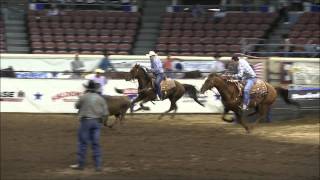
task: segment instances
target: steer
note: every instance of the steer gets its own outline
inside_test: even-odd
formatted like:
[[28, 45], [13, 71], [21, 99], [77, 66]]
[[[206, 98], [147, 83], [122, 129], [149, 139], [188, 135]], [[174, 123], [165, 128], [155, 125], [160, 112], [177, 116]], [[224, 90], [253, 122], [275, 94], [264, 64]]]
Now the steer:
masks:
[[108, 118], [107, 118], [103, 120], [104, 126], [109, 126], [111, 129], [118, 119], [121, 125], [127, 111], [130, 107], [131, 103], [130, 99], [126, 96], [108, 96], [104, 95], [104, 97], [107, 102], [110, 116], [114, 115], [116, 118], [116, 120], [111, 125], [107, 125], [107, 122]]

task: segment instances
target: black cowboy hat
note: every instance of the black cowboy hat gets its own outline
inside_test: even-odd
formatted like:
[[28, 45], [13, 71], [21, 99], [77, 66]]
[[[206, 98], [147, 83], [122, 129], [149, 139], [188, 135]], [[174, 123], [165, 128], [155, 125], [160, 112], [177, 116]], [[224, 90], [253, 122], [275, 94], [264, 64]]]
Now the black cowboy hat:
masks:
[[239, 61], [239, 57], [237, 55], [233, 55], [235, 56], [232, 56], [232, 60], [237, 61]]
[[110, 54], [106, 51], [104, 51], [103, 54], [104, 56], [108, 56]]
[[83, 84], [84, 87], [88, 90], [97, 90], [99, 88], [99, 84], [94, 82], [93, 80], [89, 80], [87, 84]]

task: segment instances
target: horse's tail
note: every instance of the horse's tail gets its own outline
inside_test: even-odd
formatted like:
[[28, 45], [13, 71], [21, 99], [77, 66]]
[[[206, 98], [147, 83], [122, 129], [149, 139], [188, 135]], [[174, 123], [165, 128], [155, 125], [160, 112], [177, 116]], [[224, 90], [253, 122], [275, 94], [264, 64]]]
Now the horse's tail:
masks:
[[203, 105], [198, 99], [197, 95], [199, 92], [193, 85], [187, 84], [181, 84], [184, 86], [186, 94], [187, 92], [189, 96], [195, 100], [193, 101], [195, 101], [200, 105], [204, 107], [204, 103]]
[[124, 90], [122, 89], [114, 88], [117, 93], [122, 94], [124, 93]]
[[285, 88], [281, 87], [275, 87], [275, 88], [277, 92], [282, 98], [285, 102], [287, 104], [294, 105], [299, 108], [301, 107], [299, 103], [293, 100], [289, 99], [289, 90]]

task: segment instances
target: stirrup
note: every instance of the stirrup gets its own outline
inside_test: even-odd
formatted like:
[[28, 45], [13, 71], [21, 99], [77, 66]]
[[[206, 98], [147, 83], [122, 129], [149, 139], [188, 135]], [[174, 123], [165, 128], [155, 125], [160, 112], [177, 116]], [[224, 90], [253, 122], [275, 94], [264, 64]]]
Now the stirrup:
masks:
[[247, 109], [248, 111], [248, 106], [244, 104], [243, 103], [242, 110], [246, 111]]

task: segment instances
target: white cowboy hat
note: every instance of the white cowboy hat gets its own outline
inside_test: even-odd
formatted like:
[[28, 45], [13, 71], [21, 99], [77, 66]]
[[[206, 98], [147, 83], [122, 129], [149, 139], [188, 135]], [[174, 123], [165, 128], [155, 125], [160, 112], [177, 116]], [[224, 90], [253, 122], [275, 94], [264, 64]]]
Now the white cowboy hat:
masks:
[[101, 69], [97, 69], [96, 68], [95, 73], [105, 73], [105, 71]]
[[151, 56], [157, 56], [157, 54], [153, 51], [149, 51], [149, 53], [145, 55], [148, 56], [150, 57]]

